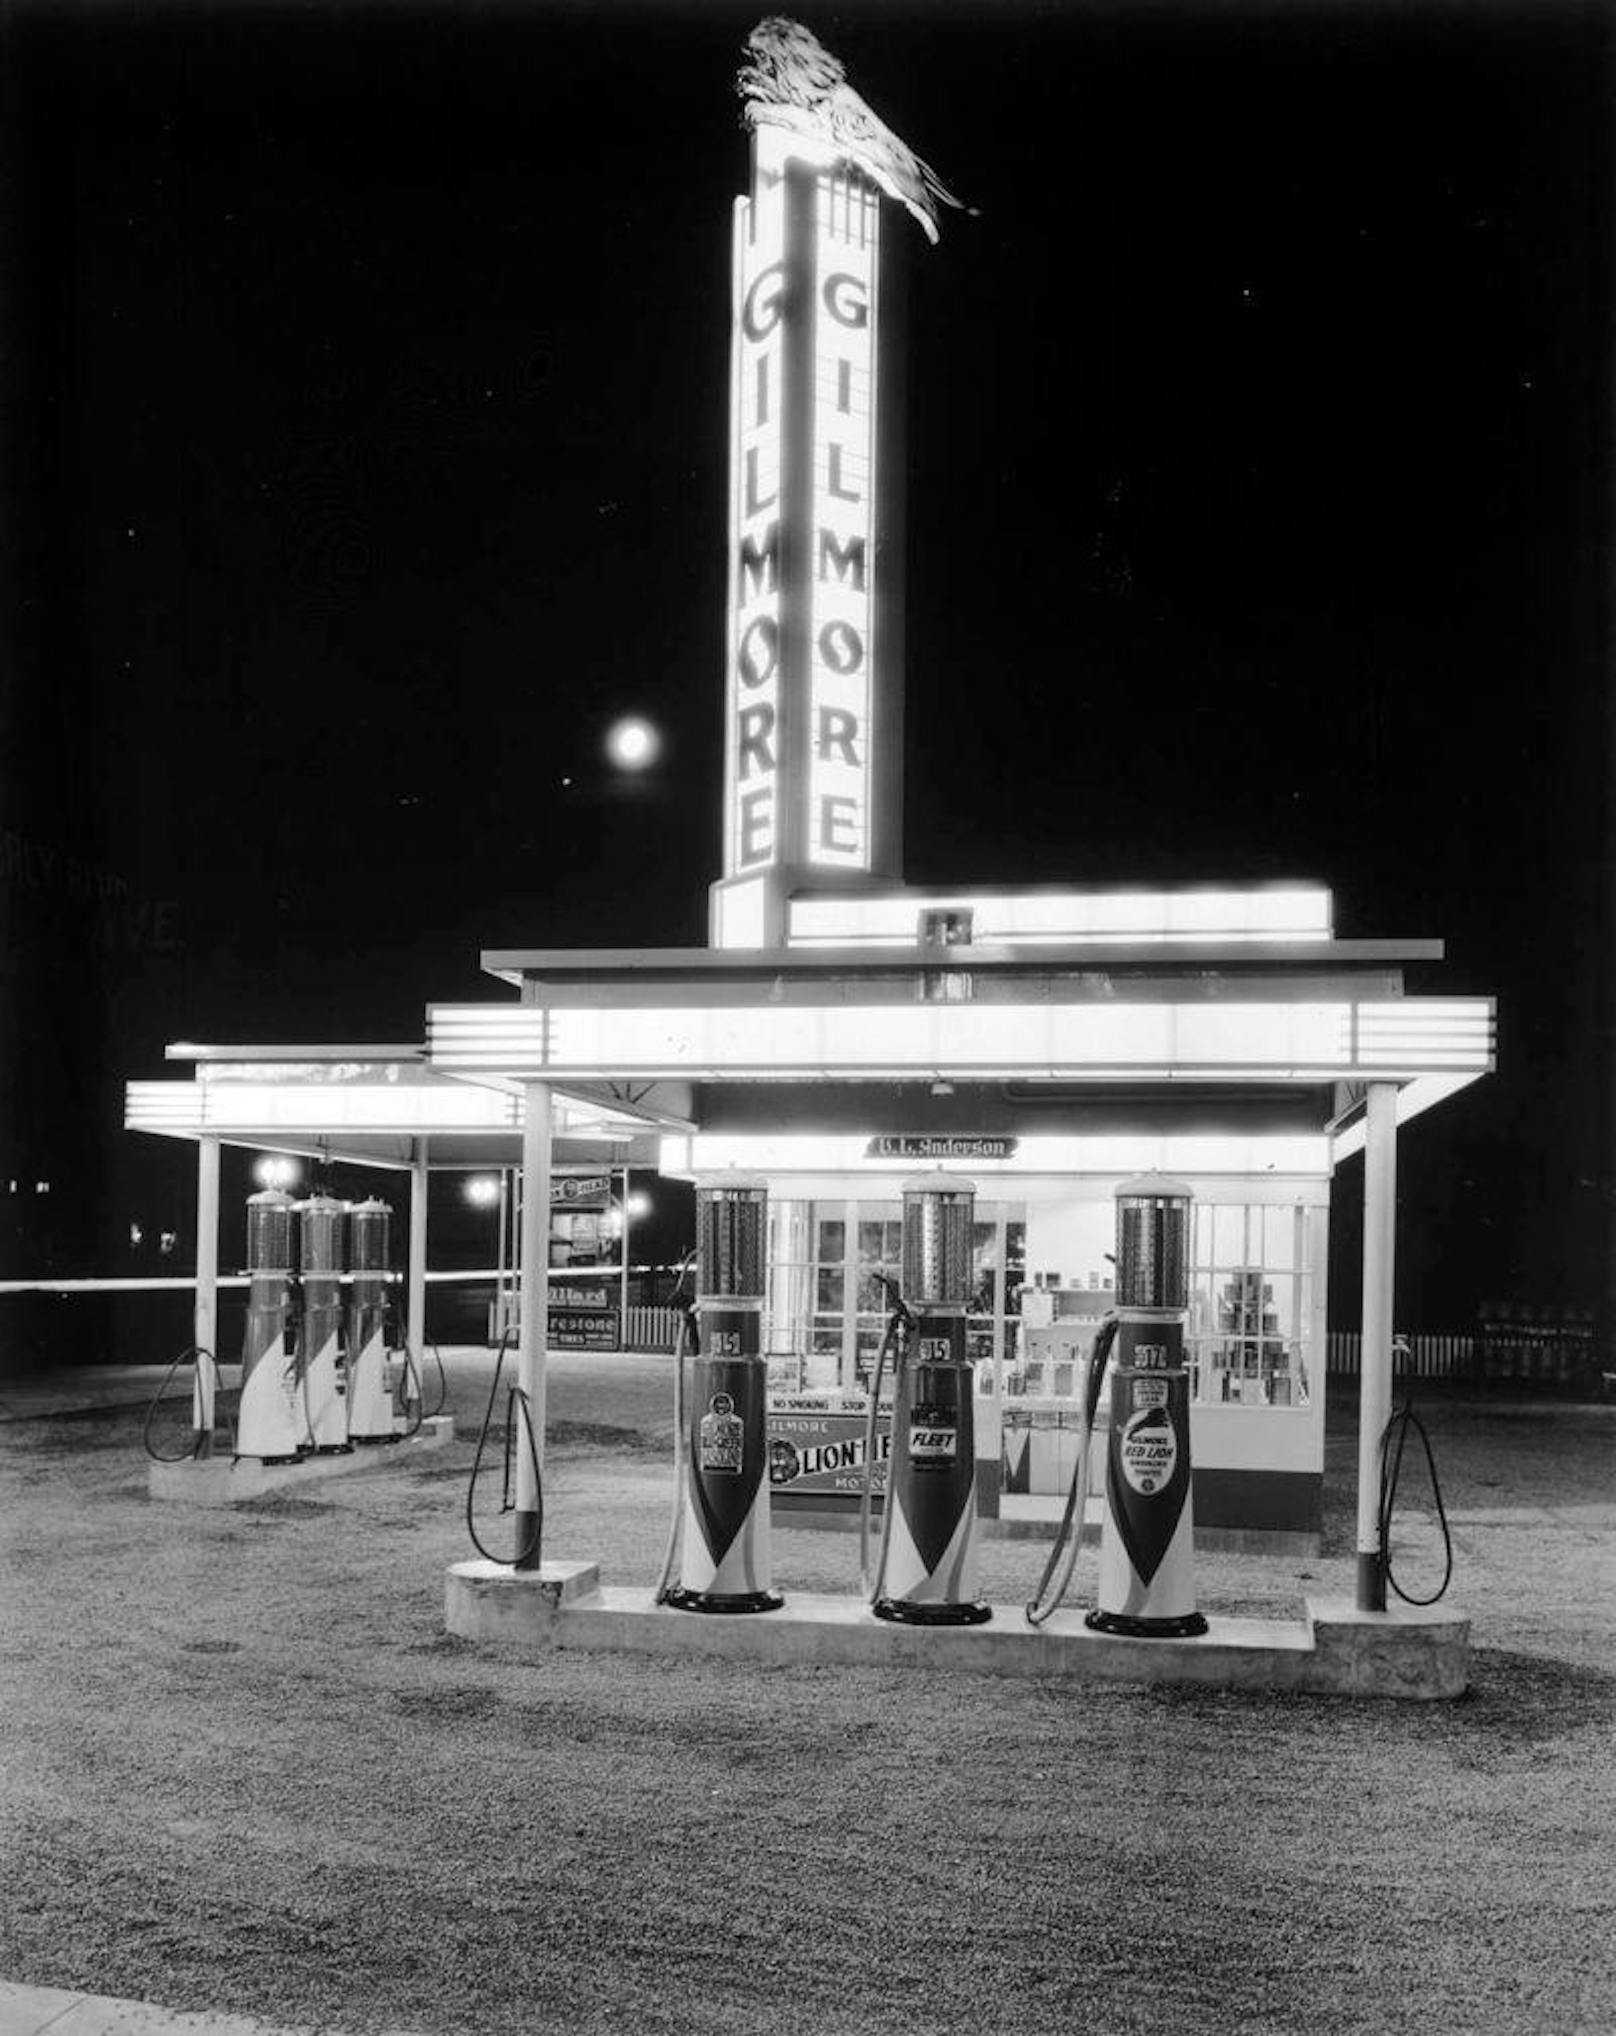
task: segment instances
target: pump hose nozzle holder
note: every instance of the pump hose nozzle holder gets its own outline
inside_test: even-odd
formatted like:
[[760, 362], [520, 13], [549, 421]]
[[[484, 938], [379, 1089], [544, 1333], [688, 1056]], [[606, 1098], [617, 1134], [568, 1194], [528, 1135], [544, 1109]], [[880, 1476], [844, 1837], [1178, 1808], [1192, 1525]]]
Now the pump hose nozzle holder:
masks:
[[871, 1605], [879, 1597], [883, 1583], [890, 1535], [891, 1505], [890, 1488], [883, 1497], [883, 1527], [875, 1577], [871, 1580], [869, 1572], [869, 1537], [875, 1456], [878, 1433], [880, 1392], [888, 1357], [894, 1348], [899, 1352], [895, 1372], [901, 1370], [905, 1353], [905, 1340], [915, 1321], [894, 1281], [878, 1273], [873, 1277], [888, 1291], [892, 1304], [870, 1381], [866, 1428], [860, 1515], [859, 1571], [861, 1593]]
[[[1448, 1591], [1454, 1564], [1453, 1543], [1429, 1434], [1414, 1409], [1412, 1383], [1405, 1373], [1402, 1403], [1394, 1410], [1382, 1433], [1379, 1450], [1379, 1496], [1377, 1514], [1377, 1553], [1379, 1574], [1385, 1585], [1410, 1606], [1421, 1608], [1436, 1604]], [[1391, 1561], [1391, 1531], [1405, 1447], [1411, 1427], [1416, 1432], [1424, 1450], [1444, 1551], [1444, 1572], [1435, 1590], [1426, 1596], [1413, 1595], [1396, 1580]], [[1398, 1354], [1406, 1354], [1407, 1345]]]
[[507, 1388], [501, 1514], [518, 1510], [510, 1493], [513, 1441], [513, 1414], [520, 1413], [534, 1478], [535, 1495], [532, 1528], [526, 1543], [509, 1557], [498, 1556], [486, 1547], [477, 1532], [474, 1519], [474, 1501], [503, 1366], [514, 1333], [508, 1328], [501, 1337], [488, 1399], [467, 1488], [465, 1514], [468, 1535], [481, 1557], [491, 1562], [520, 1569], [530, 1565], [541, 1549], [543, 1526], [543, 1497], [542, 1474], [529, 1397], [519, 1384]]
[[656, 1605], [668, 1604], [674, 1593], [673, 1578], [678, 1559], [686, 1474], [685, 1457], [686, 1452], [684, 1374], [687, 1357], [699, 1352], [699, 1332], [693, 1299], [678, 1301], [673, 1304], [680, 1310], [673, 1357], [674, 1374], [673, 1448], [674, 1454], [673, 1504], [668, 1534], [653, 1600]]
[[[1118, 1318], [1113, 1312], [1104, 1318], [1086, 1360], [1078, 1452], [1063, 1514], [1045, 1568], [1034, 1593], [1023, 1609], [1028, 1625], [1042, 1626], [1058, 1609], [1068, 1590], [1081, 1545], [1089, 1481], [1089, 1468], [1095, 1420], [1106, 1367], [1117, 1335]], [[1059, 1566], [1061, 1575], [1053, 1595], [1046, 1600], [1046, 1594]]]
[[[203, 1363], [211, 1368], [212, 1384], [215, 1395], [221, 1390], [220, 1369], [213, 1352], [205, 1347], [193, 1344], [180, 1351], [165, 1372], [146, 1411], [142, 1426], [142, 1442], [147, 1454], [156, 1463], [174, 1463], [202, 1458], [210, 1438], [208, 1431], [193, 1425], [188, 1446], [175, 1454], [162, 1453], [154, 1445], [151, 1432], [154, 1419], [176, 1373], [186, 1362], [195, 1360], [199, 1373]], [[232, 1423], [232, 1449], [234, 1437]]]
[[674, 1348], [673, 1467], [673, 1496], [669, 1530], [652, 1602], [658, 1605], [668, 1602], [673, 1590], [673, 1576], [677, 1564], [682, 1515], [685, 1471], [684, 1462], [685, 1438], [684, 1369], [687, 1356], [700, 1348], [694, 1295], [682, 1293], [697, 1258], [696, 1248], [692, 1246], [680, 1262], [668, 1304], [680, 1313]]
[[416, 1356], [408, 1315], [402, 1305], [389, 1296], [386, 1303], [388, 1319], [396, 1325], [402, 1373], [400, 1394], [404, 1411], [414, 1404], [415, 1415], [412, 1423], [400, 1432], [400, 1440], [409, 1440], [418, 1435], [426, 1420], [441, 1414], [447, 1405], [448, 1395], [447, 1377], [440, 1349], [434, 1340], [422, 1338], [423, 1347], [432, 1351], [438, 1374], [438, 1398], [433, 1408], [426, 1409], [424, 1381]]

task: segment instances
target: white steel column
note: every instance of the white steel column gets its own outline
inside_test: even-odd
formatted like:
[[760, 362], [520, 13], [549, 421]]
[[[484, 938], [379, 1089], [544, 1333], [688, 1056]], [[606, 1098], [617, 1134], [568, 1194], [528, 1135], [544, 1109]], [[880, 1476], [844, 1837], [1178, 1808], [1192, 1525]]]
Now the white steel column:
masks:
[[195, 1367], [193, 1393], [193, 1424], [196, 1456], [211, 1456], [215, 1421], [218, 1249], [220, 1171], [220, 1142], [216, 1136], [204, 1136], [199, 1139], [195, 1261], [196, 1273], [192, 1337], [198, 1353]]
[[429, 1161], [429, 1149], [427, 1139], [412, 1141], [410, 1177], [411, 1182], [406, 1283], [406, 1313], [409, 1354], [415, 1365], [415, 1391], [424, 1404], [424, 1371]]
[[629, 1302], [629, 1245], [631, 1221], [629, 1210], [630, 1188], [630, 1173], [626, 1164], [621, 1170], [621, 1226], [619, 1236], [620, 1266], [620, 1300], [619, 1349], [627, 1349], [627, 1329]]
[[497, 1343], [504, 1337], [510, 1321], [510, 1170], [502, 1164], [497, 1175], [497, 1255], [495, 1301], [490, 1326], [492, 1340]]
[[1396, 1083], [1375, 1081], [1368, 1086], [1363, 1231], [1363, 1279], [1357, 1513], [1357, 1605], [1359, 1610], [1382, 1611], [1386, 1608], [1386, 1587], [1379, 1542], [1381, 1444], [1391, 1412], [1395, 1250], [1396, 1162]]
[[513, 1436], [516, 1471], [515, 1543], [518, 1569], [537, 1569], [541, 1566], [543, 1444], [545, 1431], [545, 1364], [548, 1324], [548, 1258], [551, 1170], [551, 1088], [549, 1082], [535, 1081], [523, 1084], [524, 1110], [520, 1231], [518, 1383], [525, 1400], [532, 1435], [517, 1414]]

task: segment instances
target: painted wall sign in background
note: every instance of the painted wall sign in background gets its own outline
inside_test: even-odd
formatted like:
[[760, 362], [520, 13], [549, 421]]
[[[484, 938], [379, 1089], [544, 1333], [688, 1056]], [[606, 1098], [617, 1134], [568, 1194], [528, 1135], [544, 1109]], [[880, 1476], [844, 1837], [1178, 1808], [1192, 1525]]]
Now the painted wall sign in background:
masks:
[[548, 1311], [548, 1343], [555, 1348], [615, 1351], [619, 1348], [619, 1314], [615, 1307], [590, 1308], [559, 1306], [552, 1301]]
[[[825, 1395], [823, 1406], [815, 1407], [812, 1395], [770, 1401], [766, 1421], [770, 1491], [774, 1500], [855, 1503], [863, 1491], [867, 1412], [854, 1410], [846, 1396]], [[890, 1414], [879, 1415], [872, 1489], [877, 1496], [885, 1492], [890, 1444]]]

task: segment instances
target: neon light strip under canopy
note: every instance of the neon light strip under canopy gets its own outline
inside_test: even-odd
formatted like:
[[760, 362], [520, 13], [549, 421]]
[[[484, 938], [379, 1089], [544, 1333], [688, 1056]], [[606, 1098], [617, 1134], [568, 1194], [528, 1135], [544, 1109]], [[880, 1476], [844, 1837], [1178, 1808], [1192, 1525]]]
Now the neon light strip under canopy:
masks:
[[924, 912], [955, 910], [973, 914], [973, 941], [1004, 944], [1187, 940], [1314, 941], [1331, 937], [1332, 897], [1327, 888], [1297, 887], [1283, 889], [1070, 893], [913, 895], [796, 899], [790, 905], [790, 943], [794, 946], [907, 945], [915, 941], [918, 918]]
[[520, 1129], [522, 1114], [520, 1100], [495, 1090], [441, 1082], [391, 1086], [137, 1081], [127, 1084], [125, 1125], [127, 1129], [226, 1134], [255, 1130], [357, 1131], [370, 1130], [429, 1133], [442, 1130], [493, 1131]]
[[1042, 1079], [1107, 1077], [1328, 1080], [1486, 1070], [1492, 1065], [1492, 1005], [1485, 999], [1385, 1003], [1196, 1001], [1179, 1003], [802, 1005], [633, 1007], [439, 1006], [428, 1012], [431, 1064], [444, 1071], [537, 1076], [876, 1080], [910, 1075]]

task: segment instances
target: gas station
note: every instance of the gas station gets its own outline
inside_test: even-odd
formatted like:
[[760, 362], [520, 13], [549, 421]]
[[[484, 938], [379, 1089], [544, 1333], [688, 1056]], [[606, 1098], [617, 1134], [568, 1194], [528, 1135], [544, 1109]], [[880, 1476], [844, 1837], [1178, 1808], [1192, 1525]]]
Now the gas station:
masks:
[[[445, 1580], [449, 1630], [476, 1641], [827, 1661], [911, 1661], [993, 1672], [1449, 1697], [1465, 1687], [1468, 1622], [1450, 1607], [1387, 1606], [1382, 1478], [1391, 1400], [1397, 1142], [1401, 1128], [1493, 1067], [1492, 1000], [1410, 994], [1405, 971], [1441, 961], [1440, 940], [1336, 938], [1331, 893], [1316, 883], [1159, 889], [911, 887], [902, 879], [902, 718], [927, 711], [904, 675], [902, 293], [912, 215], [932, 242], [945, 191], [885, 128], [853, 138], [796, 98], [763, 25], [743, 76], [752, 176], [733, 218], [723, 851], [706, 948], [494, 950], [481, 963], [502, 989], [480, 1003], [430, 1005], [419, 1045], [171, 1046], [193, 1079], [129, 1084], [126, 1126], [198, 1144], [197, 1348], [216, 1349], [220, 1143], [323, 1155], [409, 1178], [403, 1276], [395, 1274], [387, 1198], [317, 1209], [271, 1193], [249, 1205], [250, 1315], [236, 1456], [269, 1465], [401, 1431], [410, 1387], [390, 1358], [424, 1319], [428, 1172], [504, 1165], [520, 1169], [516, 1368], [531, 1448], [516, 1453], [515, 1562], [460, 1562]], [[634, 1163], [696, 1185], [695, 1295], [678, 1352], [674, 1511], [661, 1580], [608, 1586], [543, 1507], [551, 1183], [560, 1169]], [[1332, 1276], [1363, 1291], [1355, 1601], [1310, 1605], [1303, 1621], [1206, 1618], [1194, 1601], [1194, 1545], [1316, 1548], [1323, 1495], [1327, 1304]], [[975, 1591], [974, 1540], [996, 1522], [1049, 1522], [1068, 1581], [1088, 1519], [1101, 1543], [1093, 1609], [988, 1606]], [[860, 1528], [861, 1589], [830, 1599], [780, 1593], [769, 1568], [770, 1525], [804, 1513]], [[1331, 1267], [1328, 1216], [1337, 1166], [1363, 1155], [1363, 1264]], [[212, 1446], [212, 1371], [197, 1365], [197, 1457]]]

